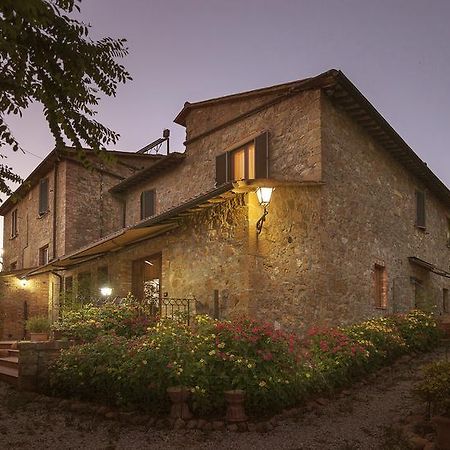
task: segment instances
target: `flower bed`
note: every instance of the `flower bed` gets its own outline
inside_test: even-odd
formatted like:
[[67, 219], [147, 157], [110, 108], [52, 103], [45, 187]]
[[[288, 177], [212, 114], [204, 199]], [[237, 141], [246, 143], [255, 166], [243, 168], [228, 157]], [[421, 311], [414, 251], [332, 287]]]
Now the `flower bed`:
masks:
[[272, 414], [282, 409], [299, 403], [307, 397], [345, 385], [405, 353], [432, 348], [440, 335], [431, 316], [416, 310], [406, 315], [371, 320], [346, 328], [311, 330], [304, 339], [295, 334], [278, 331], [269, 325], [246, 319], [232, 322], [215, 320], [202, 316], [197, 317], [194, 325], [190, 327], [176, 321], [166, 320], [151, 324], [142, 333], [142, 327], [137, 327], [135, 336], [131, 338], [131, 328], [124, 334], [120, 323], [116, 326], [95, 325], [96, 330], [104, 330], [93, 341], [64, 351], [51, 369], [51, 384], [55, 394], [95, 400], [120, 405], [130, 405], [158, 413], [166, 412], [169, 406], [166, 387], [184, 385], [191, 389], [191, 407], [197, 415], [224, 415], [224, 390], [245, 389], [247, 413], [254, 415]]

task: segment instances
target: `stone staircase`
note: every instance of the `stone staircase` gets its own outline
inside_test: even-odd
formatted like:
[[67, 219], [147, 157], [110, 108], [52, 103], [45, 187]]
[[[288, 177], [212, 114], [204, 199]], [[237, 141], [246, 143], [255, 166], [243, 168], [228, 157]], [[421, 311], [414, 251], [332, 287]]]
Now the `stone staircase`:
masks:
[[0, 381], [6, 382], [15, 386], [17, 386], [18, 382], [18, 366], [19, 350], [15, 349], [16, 341], [0, 341]]

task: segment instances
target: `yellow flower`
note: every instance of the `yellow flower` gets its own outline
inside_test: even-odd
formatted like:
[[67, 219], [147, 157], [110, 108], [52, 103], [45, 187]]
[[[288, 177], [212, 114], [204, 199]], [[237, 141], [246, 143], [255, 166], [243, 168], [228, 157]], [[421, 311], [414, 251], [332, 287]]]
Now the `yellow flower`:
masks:
[[260, 381], [259, 384], [260, 387], [265, 387], [267, 383], [264, 381]]
[[253, 364], [250, 363], [246, 366], [250, 369], [253, 368]]

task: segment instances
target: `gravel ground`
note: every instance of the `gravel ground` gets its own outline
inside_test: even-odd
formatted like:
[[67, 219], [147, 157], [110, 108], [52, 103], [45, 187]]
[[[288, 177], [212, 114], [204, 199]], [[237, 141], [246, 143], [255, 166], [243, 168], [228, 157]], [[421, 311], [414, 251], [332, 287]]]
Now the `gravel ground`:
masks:
[[0, 448], [27, 449], [177, 449], [185, 448], [192, 449], [324, 449], [350, 450], [355, 449], [382, 449], [389, 450], [406, 448], [396, 434], [393, 425], [409, 414], [414, 414], [423, 409], [410, 394], [411, 388], [420, 376], [420, 366], [433, 359], [444, 358], [444, 351], [440, 349], [433, 353], [421, 355], [410, 361], [397, 362], [392, 368], [384, 369], [366, 381], [362, 382], [330, 399], [321, 399], [317, 402], [312, 402], [292, 416], [283, 418], [277, 427], [265, 433], [251, 432], [244, 433], [158, 430], [144, 426], [132, 426], [116, 421], [111, 421], [95, 416], [63, 411], [54, 399], [25, 393], [21, 393], [0, 382]]

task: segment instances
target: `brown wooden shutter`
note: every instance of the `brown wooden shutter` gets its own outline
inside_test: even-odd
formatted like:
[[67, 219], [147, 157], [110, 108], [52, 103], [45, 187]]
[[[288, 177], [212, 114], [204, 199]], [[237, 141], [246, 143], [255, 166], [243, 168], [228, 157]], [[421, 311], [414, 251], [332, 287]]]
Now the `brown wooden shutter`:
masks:
[[142, 220], [155, 214], [155, 193], [154, 189], [149, 191], [145, 191], [141, 193], [141, 220]]
[[254, 141], [255, 145], [255, 178], [269, 178], [269, 159], [268, 136], [268, 132], [266, 132], [256, 137]]
[[47, 178], [40, 180], [39, 191], [39, 215], [41, 215], [47, 212], [48, 210], [48, 180]]
[[219, 155], [216, 157], [216, 186], [219, 186], [229, 181], [229, 175], [228, 177], [229, 172], [228, 167], [228, 153], [224, 153]]
[[425, 197], [425, 192], [421, 191], [416, 191], [416, 226], [421, 228], [425, 228], [426, 226], [426, 218]]

